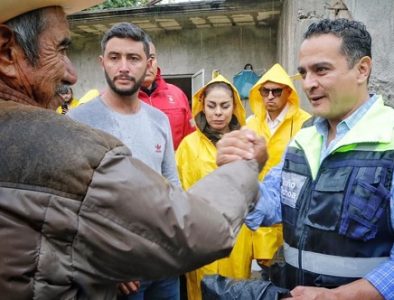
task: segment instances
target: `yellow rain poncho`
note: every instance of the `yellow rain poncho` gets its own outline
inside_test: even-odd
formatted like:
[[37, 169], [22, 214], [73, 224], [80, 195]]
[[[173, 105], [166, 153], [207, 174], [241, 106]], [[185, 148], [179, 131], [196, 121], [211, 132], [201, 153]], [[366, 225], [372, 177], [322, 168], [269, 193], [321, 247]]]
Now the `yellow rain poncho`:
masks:
[[[187, 280], [188, 300], [201, 300], [201, 294], [200, 283], [203, 276], [210, 274], [220, 274], [224, 276], [241, 279], [249, 278], [250, 274], [252, 257], [252, 240], [251, 242], [252, 231], [243, 225], [238, 235], [236, 243], [229, 257], [214, 262], [201, 268], [186, 274]], [[184, 138], [176, 152], [176, 159], [179, 176], [182, 185], [185, 190], [189, 189], [193, 184], [217, 168], [216, 161], [217, 148], [197, 126], [197, 130]], [[241, 126], [245, 125], [245, 111], [238, 93], [233, 85], [226, 79], [223, 76], [219, 75], [196, 93], [193, 98], [192, 105], [192, 112], [194, 119], [203, 109], [203, 103], [200, 99], [201, 95], [207, 86], [214, 82], [224, 82], [230, 85], [234, 91], [235, 104], [233, 113]]]
[[[259, 176], [261, 181], [271, 168], [279, 163], [289, 142], [292, 138], [301, 128], [303, 124], [310, 116], [309, 114], [300, 108], [299, 97], [291, 79], [285, 70], [279, 64], [275, 64], [272, 68], [265, 73], [252, 88], [249, 95], [251, 111], [255, 114], [248, 118], [247, 127], [253, 130], [259, 135], [265, 138], [267, 143], [268, 159], [264, 167]], [[285, 85], [291, 88], [292, 91], [288, 98], [289, 109], [283, 121], [272, 135], [267, 122], [267, 112], [264, 106], [263, 98], [260, 92], [261, 85], [269, 81]], [[282, 225], [277, 225], [270, 227], [262, 227], [253, 233], [253, 247], [254, 259], [270, 260], [283, 242]]]

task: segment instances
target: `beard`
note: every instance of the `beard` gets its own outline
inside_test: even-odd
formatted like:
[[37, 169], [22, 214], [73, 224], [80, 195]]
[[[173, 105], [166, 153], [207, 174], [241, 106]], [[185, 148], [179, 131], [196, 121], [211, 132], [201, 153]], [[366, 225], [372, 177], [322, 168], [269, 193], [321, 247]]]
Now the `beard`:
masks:
[[135, 83], [134, 84], [133, 86], [129, 88], [119, 88], [115, 85], [115, 81], [121, 76], [116, 76], [112, 79], [111, 79], [106, 71], [104, 71], [106, 80], [108, 85], [114, 93], [118, 94], [120, 96], [131, 96], [135, 94], [139, 89], [145, 77], [145, 73], [137, 81], [135, 77], [124, 75], [123, 74], [122, 78], [126, 77], [126, 79], [131, 81]]

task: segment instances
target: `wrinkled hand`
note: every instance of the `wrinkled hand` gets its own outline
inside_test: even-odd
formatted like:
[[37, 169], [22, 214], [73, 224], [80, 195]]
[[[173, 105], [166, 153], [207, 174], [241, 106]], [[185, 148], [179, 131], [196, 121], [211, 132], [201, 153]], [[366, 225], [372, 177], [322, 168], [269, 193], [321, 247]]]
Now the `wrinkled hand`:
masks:
[[118, 288], [120, 292], [124, 295], [134, 294], [134, 293], [138, 292], [138, 290], [140, 286], [140, 281], [129, 281], [131, 282], [123, 283], [118, 284]]
[[236, 160], [247, 159], [256, 159], [261, 166], [263, 166], [267, 160], [268, 156], [266, 149], [266, 143], [263, 137], [259, 137], [252, 131], [248, 129], [244, 128], [243, 129], [230, 132], [224, 135], [221, 139], [217, 144], [217, 165], [219, 166]]

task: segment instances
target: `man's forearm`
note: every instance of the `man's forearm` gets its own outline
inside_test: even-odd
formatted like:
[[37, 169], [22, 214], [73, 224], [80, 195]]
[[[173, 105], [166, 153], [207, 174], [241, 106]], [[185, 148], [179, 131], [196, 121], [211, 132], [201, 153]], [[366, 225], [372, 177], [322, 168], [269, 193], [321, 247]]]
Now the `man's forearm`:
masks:
[[370, 282], [365, 279], [360, 279], [349, 284], [341, 286], [333, 290], [338, 295], [338, 299], [352, 299], [356, 300], [359, 299], [380, 300], [385, 298], [381, 295], [378, 291]]
[[384, 298], [378, 291], [371, 283], [364, 279], [360, 279], [349, 284], [338, 287], [339, 288], [332, 289], [313, 287], [299, 286], [291, 291], [292, 298], [288, 299], [301, 300], [358, 300], [362, 299], [375, 300], [383, 300]]

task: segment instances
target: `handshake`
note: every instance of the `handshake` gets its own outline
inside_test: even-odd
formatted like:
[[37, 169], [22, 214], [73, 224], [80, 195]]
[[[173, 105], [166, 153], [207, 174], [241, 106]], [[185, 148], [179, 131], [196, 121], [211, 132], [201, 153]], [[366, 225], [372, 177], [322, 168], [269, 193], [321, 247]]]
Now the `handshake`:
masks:
[[254, 158], [259, 164], [260, 168], [262, 168], [268, 159], [268, 155], [266, 147], [266, 142], [263, 137], [257, 136], [255, 132], [251, 130], [246, 128], [242, 128], [241, 130], [236, 130], [225, 134], [217, 144], [217, 157], [216, 162], [218, 166], [220, 166], [233, 161], [243, 159], [249, 160]]

